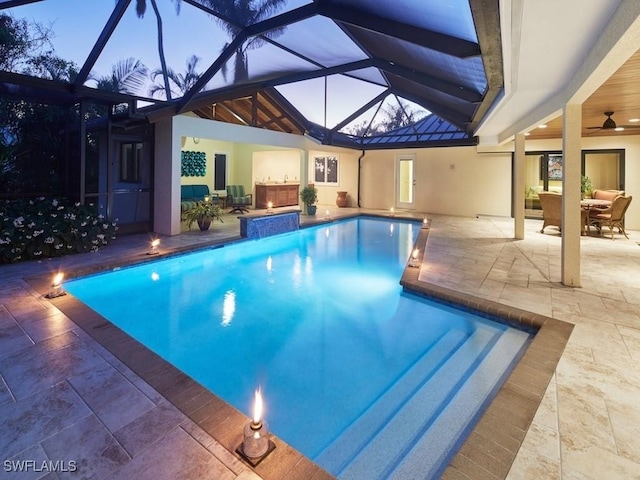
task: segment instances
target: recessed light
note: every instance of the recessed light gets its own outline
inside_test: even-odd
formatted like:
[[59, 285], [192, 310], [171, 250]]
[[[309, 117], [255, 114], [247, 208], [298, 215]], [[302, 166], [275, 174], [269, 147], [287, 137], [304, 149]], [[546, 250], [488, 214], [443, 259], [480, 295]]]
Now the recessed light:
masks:
[[630, 123], [635, 123], [640, 122], [640, 118], [632, 118], [630, 119], [629, 120]]
[[538, 128], [543, 129], [543, 128], [547, 128], [547, 125], [545, 124], [542, 124], [538, 125]]

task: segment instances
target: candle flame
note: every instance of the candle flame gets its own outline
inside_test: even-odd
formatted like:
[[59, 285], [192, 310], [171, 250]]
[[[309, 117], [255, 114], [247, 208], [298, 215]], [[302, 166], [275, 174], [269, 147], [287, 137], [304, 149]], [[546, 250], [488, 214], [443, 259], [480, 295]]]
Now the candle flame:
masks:
[[412, 252], [412, 257], [413, 259], [417, 259], [419, 254], [419, 249], [415, 248]]
[[151, 242], [151, 246], [154, 247], [155, 247], [159, 246], [160, 242], [160, 240], [159, 239], [155, 239]]
[[253, 415], [253, 420], [254, 424], [259, 424], [261, 420], [263, 412], [263, 401], [260, 389], [255, 390], [254, 412]]
[[61, 285], [64, 275], [62, 272], [58, 272], [53, 278], [53, 284], [54, 286], [58, 286]]
[[268, 205], [267, 203], [269, 209], [272, 208], [273, 204], [270, 200], [268, 203]]

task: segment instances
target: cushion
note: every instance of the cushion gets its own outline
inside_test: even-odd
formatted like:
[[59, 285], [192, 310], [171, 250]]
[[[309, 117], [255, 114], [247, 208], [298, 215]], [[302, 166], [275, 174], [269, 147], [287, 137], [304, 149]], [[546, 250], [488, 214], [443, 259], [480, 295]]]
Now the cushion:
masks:
[[599, 199], [613, 201], [615, 197], [620, 195], [624, 195], [625, 191], [613, 190], [593, 190], [593, 199]]

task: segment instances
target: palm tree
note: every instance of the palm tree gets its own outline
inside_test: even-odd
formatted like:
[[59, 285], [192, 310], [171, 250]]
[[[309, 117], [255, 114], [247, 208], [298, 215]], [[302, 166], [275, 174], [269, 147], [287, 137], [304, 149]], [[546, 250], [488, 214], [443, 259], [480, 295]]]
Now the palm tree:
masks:
[[128, 94], [136, 94], [144, 85], [148, 72], [147, 67], [138, 60], [131, 57], [123, 60], [120, 60], [112, 67], [111, 74], [97, 78], [97, 88], [99, 89]]
[[[201, 4], [220, 14], [220, 17], [215, 17], [217, 21], [226, 31], [233, 40], [245, 26], [252, 25], [268, 18], [282, 6], [286, 0], [229, 0], [225, 1], [215, 0], [199, 0]], [[246, 54], [246, 50], [260, 48], [265, 42], [264, 37], [272, 39], [280, 35], [285, 30], [284, 26], [247, 40], [235, 50], [234, 83], [241, 82], [248, 79], [248, 66]], [[222, 73], [226, 81], [226, 64], [222, 69]], [[230, 45], [228, 43], [223, 46], [223, 51]]]
[[[196, 71], [197, 65], [200, 60], [196, 55], [192, 55], [186, 62], [187, 67], [184, 73], [176, 73], [173, 69], [169, 68], [166, 71], [168, 78], [174, 84], [175, 88], [171, 90], [171, 93], [177, 96], [183, 96], [190, 88], [194, 86], [202, 74]], [[166, 94], [165, 86], [158, 84], [153, 84], [149, 89], [148, 94], [153, 97], [157, 93], [165, 92]], [[155, 81], [156, 77], [164, 74], [163, 69], [155, 69], [150, 76], [152, 81]]]
[[[171, 100], [171, 91], [169, 83], [169, 78], [164, 51], [163, 40], [163, 34], [162, 21], [156, 0], [150, 0], [153, 9], [156, 17], [157, 28], [158, 50], [161, 66], [161, 73], [163, 77], [165, 96], [167, 100]], [[146, 11], [146, 0], [136, 0], [136, 13], [139, 18], [143, 18]], [[173, 0], [176, 5], [176, 13], [180, 14], [180, 4], [181, 0]]]

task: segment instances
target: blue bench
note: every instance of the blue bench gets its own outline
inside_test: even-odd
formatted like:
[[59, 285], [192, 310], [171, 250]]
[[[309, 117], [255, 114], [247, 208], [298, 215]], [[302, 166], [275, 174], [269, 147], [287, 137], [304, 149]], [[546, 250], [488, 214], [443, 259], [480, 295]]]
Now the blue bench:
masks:
[[193, 207], [196, 203], [200, 201], [204, 201], [204, 197], [210, 195], [210, 191], [208, 185], [201, 185], [198, 184], [194, 185], [181, 185], [181, 212], [184, 212], [189, 209]]

